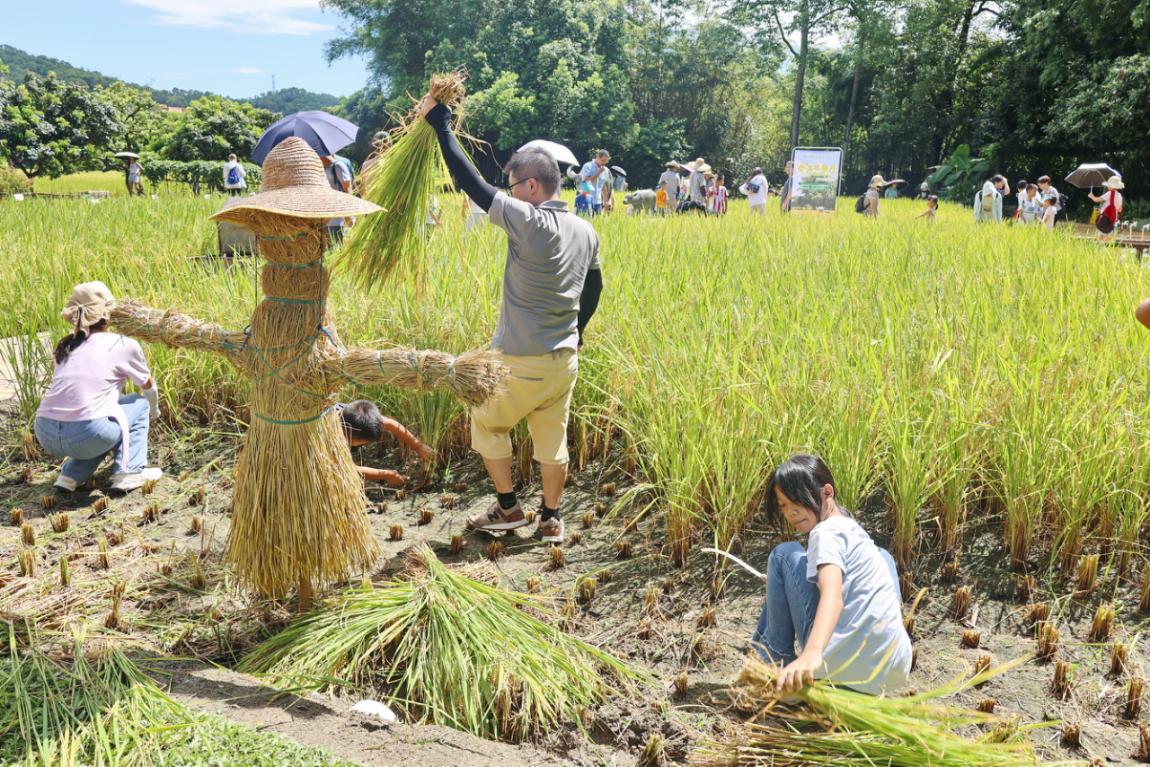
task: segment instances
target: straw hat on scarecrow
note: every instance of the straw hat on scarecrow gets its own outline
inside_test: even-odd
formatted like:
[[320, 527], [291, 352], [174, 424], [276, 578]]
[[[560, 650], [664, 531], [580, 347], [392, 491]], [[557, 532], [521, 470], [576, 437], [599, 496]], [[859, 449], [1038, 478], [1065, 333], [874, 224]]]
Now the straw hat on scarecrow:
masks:
[[875, 174], [871, 179], [869, 183], [869, 188], [882, 188], [886, 186], [888, 182], [884, 180], [881, 174]]
[[373, 565], [379, 549], [363, 511], [368, 503], [335, 407], [339, 390], [349, 382], [446, 390], [469, 404], [482, 404], [498, 387], [507, 373], [491, 352], [471, 352], [457, 358], [442, 352], [393, 349], [346, 348], [339, 339], [327, 301], [330, 274], [325, 264], [328, 219], [373, 214], [382, 210], [377, 205], [329, 188], [319, 156], [300, 138], [290, 137], [274, 148], [265, 160], [263, 191], [215, 214], [213, 218], [237, 222], [257, 235], [264, 298], [254, 310], [246, 331], [235, 332], [185, 316], [124, 301], [113, 311], [113, 322], [123, 331], [140, 339], [220, 353], [251, 380], [249, 427], [235, 466], [232, 515], [226, 557], [239, 579], [267, 597], [280, 598], [296, 587], [302, 608], [310, 602], [316, 586], [349, 579]]
[[248, 224], [254, 213], [267, 213], [292, 217], [324, 220], [370, 214], [384, 210], [373, 203], [331, 188], [327, 180], [322, 162], [316, 152], [301, 138], [289, 137], [276, 146], [265, 161], [260, 193], [251, 196], [240, 198], [240, 202], [216, 213], [211, 218]]

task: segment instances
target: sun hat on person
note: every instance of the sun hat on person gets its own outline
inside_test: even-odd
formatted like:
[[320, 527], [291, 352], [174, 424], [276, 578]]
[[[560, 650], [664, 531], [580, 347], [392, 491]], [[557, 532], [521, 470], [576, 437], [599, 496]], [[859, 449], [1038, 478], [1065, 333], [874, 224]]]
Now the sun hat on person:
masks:
[[869, 183], [869, 188], [873, 188], [886, 186], [887, 183], [880, 174], [875, 174], [871, 179]]
[[1103, 182], [1103, 186], [1115, 190], [1120, 190], [1124, 189], [1124, 183], [1120, 176], [1111, 176]]
[[689, 170], [693, 172], [697, 172], [706, 173], [711, 171], [711, 166], [707, 165], [703, 158], [700, 157], [684, 166]]
[[277, 145], [268, 155], [264, 162], [261, 190], [258, 194], [241, 198], [239, 202], [217, 212], [211, 218], [243, 222], [248, 215], [261, 212], [306, 219], [331, 219], [364, 215], [384, 210], [375, 204], [349, 194], [330, 188], [320, 156], [301, 138], [289, 137]]
[[75, 286], [60, 315], [78, 331], [88, 332], [90, 328], [101, 321], [110, 319], [110, 313], [115, 304], [115, 299], [108, 287], [102, 281], [92, 281]]

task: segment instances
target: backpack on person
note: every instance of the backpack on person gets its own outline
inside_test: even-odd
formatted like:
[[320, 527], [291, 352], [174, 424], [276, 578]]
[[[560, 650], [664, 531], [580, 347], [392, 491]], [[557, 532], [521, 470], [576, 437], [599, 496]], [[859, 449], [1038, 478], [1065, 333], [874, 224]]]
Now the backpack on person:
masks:
[[857, 198], [855, 205], [855, 212], [859, 214], [865, 213], [866, 209], [866, 192]]
[[1103, 234], [1108, 234], [1112, 232], [1117, 221], [1117, 209], [1114, 202], [1116, 192], [1112, 190], [1107, 193], [1106, 201], [1101, 210], [1095, 222], [1095, 225], [1098, 231]]
[[994, 193], [983, 193], [981, 204], [982, 213], [987, 216], [992, 216], [994, 211]]
[[227, 185], [232, 186], [239, 186], [241, 179], [238, 163], [229, 168], [226, 180]]

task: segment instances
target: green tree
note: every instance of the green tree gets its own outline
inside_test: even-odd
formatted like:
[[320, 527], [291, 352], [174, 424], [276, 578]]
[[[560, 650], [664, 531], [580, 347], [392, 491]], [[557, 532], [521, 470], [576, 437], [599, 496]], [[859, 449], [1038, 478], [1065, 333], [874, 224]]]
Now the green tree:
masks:
[[0, 79], [0, 154], [29, 178], [44, 176], [53, 177], [95, 166], [117, 134], [117, 126], [113, 109], [85, 87], [61, 81], [53, 75], [42, 77], [28, 72], [20, 83]]
[[149, 91], [118, 81], [96, 91], [96, 96], [111, 108], [118, 127], [118, 149], [139, 152], [159, 149], [174, 132], [178, 122], [178, 114], [165, 112], [163, 107], [153, 99]]
[[235, 153], [241, 157], [249, 157], [262, 132], [278, 117], [271, 112], [218, 96], [205, 96], [193, 101], [185, 111], [180, 125], [164, 146], [162, 154], [169, 159], [185, 161], [204, 160], [224, 160], [229, 153]]

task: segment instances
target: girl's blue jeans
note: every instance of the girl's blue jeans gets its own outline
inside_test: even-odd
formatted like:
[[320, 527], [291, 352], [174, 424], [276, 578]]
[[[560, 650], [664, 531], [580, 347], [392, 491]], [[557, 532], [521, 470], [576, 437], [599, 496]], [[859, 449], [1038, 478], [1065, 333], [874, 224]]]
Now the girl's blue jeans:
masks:
[[[805, 548], [799, 542], [791, 541], [780, 544], [773, 549], [768, 561], [765, 599], [756, 630], [752, 638], [753, 645], [765, 662], [786, 665], [796, 659], [795, 645], [805, 646], [815, 617], [819, 599], [818, 585], [807, 580], [807, 556]], [[884, 549], [878, 548], [889, 567], [897, 589], [898, 581], [896, 566], [893, 557]]]
[[41, 417], [35, 419], [34, 430], [40, 445], [53, 456], [65, 459], [60, 473], [81, 484], [92, 476], [108, 453], [113, 455], [112, 474], [137, 473], [146, 467], [150, 406], [138, 393], [120, 397], [119, 402], [124, 410], [129, 427], [129, 455], [126, 467], [122, 462], [120, 448], [122, 437], [120, 427], [114, 419], [107, 418], [70, 422]]

